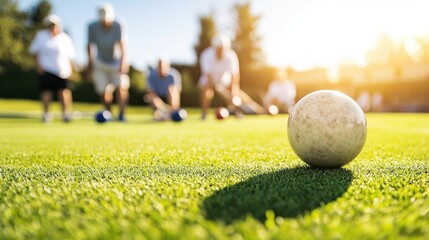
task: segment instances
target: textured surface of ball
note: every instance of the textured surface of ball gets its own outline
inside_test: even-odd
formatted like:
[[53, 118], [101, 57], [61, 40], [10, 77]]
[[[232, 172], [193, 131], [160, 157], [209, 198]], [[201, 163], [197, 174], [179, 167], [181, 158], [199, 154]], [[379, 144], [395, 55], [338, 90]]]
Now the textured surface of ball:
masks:
[[108, 121], [111, 121], [112, 119], [112, 115], [110, 111], [106, 110], [98, 112], [97, 112], [95, 116], [95, 118], [96, 122], [100, 123], [104, 123]]
[[188, 115], [186, 110], [184, 109], [178, 109], [180, 110], [173, 111], [171, 115], [171, 119], [176, 122], [180, 122], [187, 118]]
[[229, 112], [227, 108], [221, 107], [217, 107], [215, 111], [215, 115], [218, 120], [221, 120], [229, 117]]
[[302, 98], [293, 108], [289, 116], [288, 123], [288, 136], [291, 147], [298, 157], [308, 164], [315, 167], [325, 167], [327, 168], [340, 167], [348, 163], [358, 156], [362, 149], [365, 143], [367, 132], [367, 124], [365, 116], [359, 105], [351, 98], [344, 94], [337, 91], [325, 90], [321, 90], [309, 94]]

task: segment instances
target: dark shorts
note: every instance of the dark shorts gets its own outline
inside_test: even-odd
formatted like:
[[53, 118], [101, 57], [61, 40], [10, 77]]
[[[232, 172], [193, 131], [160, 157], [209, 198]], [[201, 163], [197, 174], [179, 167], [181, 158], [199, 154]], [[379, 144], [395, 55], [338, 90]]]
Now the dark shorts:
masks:
[[164, 103], [168, 103], [168, 97], [166, 96], [159, 96], [159, 97]]
[[60, 90], [66, 89], [70, 88], [68, 86], [68, 82], [70, 82], [66, 79], [64, 79], [53, 74], [46, 72], [43, 73], [45, 74], [39, 75], [40, 83], [40, 91], [52, 91], [56, 92]]

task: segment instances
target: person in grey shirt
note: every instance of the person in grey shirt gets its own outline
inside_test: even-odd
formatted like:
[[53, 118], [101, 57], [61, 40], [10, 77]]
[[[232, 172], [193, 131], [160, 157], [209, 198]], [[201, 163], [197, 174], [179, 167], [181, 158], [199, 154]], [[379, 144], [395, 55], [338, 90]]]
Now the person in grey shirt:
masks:
[[111, 111], [113, 99], [113, 93], [116, 89], [119, 108], [118, 121], [125, 121], [125, 110], [128, 100], [129, 78], [127, 74], [128, 70], [128, 66], [126, 57], [125, 38], [124, 27], [119, 21], [115, 20], [115, 15], [113, 6], [108, 3], [103, 3], [98, 7], [99, 20], [88, 25], [88, 44], [87, 48], [88, 56], [88, 72], [94, 83], [95, 91], [101, 96], [101, 100], [107, 110]]

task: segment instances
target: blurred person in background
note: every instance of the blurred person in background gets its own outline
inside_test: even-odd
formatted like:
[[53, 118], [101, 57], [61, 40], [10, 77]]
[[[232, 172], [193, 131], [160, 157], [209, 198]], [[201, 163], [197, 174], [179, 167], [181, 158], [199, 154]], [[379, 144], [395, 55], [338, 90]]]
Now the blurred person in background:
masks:
[[172, 112], [180, 109], [180, 95], [182, 87], [182, 82], [181, 75], [178, 70], [175, 69], [170, 66], [170, 62], [166, 58], [161, 58], [158, 60], [157, 69], [151, 69], [151, 71], [147, 81], [148, 91], [147, 95], [144, 98], [145, 102], [150, 103], [153, 109], [154, 120], [161, 121], [169, 119]]
[[368, 91], [364, 90], [360, 92], [356, 99], [356, 101], [362, 109], [364, 112], [368, 112], [370, 110], [372, 102], [371, 95]]
[[43, 122], [47, 122], [51, 121], [52, 117], [49, 113], [49, 105], [52, 99], [53, 92], [54, 93], [58, 94], [58, 98], [61, 103], [62, 109], [62, 118], [64, 122], [71, 122], [72, 93], [69, 87], [69, 79], [72, 74], [74, 64], [74, 60], [76, 55], [74, 45], [70, 37], [62, 31], [61, 20], [56, 14], [49, 14], [44, 20], [44, 24], [46, 28], [38, 32], [32, 42], [29, 49], [30, 53], [35, 56], [37, 65], [37, 71], [39, 75], [40, 83], [40, 96], [43, 106]]
[[373, 93], [371, 101], [371, 111], [378, 112], [384, 111], [385, 110], [383, 104], [383, 96], [381, 92], [377, 92]]
[[118, 121], [125, 121], [125, 110], [129, 95], [128, 90], [130, 85], [129, 78], [127, 74], [128, 70], [127, 58], [125, 42], [125, 34], [123, 24], [116, 20], [113, 6], [109, 3], [102, 3], [98, 9], [98, 13], [99, 19], [88, 26], [88, 44], [87, 48], [88, 56], [88, 73], [94, 82], [94, 86], [97, 94], [101, 95], [101, 100], [107, 110], [111, 111], [113, 99], [113, 93], [116, 89], [119, 108]]
[[288, 113], [292, 108], [295, 104], [296, 92], [296, 87], [293, 81], [288, 79], [288, 74], [286, 70], [278, 70], [276, 75], [276, 79], [270, 83], [270, 84], [263, 100], [264, 104], [264, 107], [268, 108], [270, 105], [274, 105], [278, 108], [280, 113]]
[[198, 84], [200, 91], [201, 117], [202, 121], [206, 119], [207, 113], [214, 96], [215, 91], [223, 98], [227, 105], [228, 109], [238, 117], [242, 117], [242, 109], [250, 113], [264, 113], [265, 111], [260, 105], [255, 102], [245, 93], [240, 88], [240, 82], [239, 61], [236, 53], [231, 48], [231, 43], [229, 38], [222, 34], [217, 34], [212, 40], [211, 46], [203, 51], [201, 55], [200, 67], [202, 74], [200, 77]]

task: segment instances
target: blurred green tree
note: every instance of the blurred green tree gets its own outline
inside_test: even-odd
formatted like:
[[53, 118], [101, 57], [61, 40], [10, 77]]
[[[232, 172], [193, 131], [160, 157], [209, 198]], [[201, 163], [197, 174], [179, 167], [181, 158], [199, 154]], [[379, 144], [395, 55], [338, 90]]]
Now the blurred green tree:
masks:
[[23, 40], [25, 38], [26, 30], [25, 22], [26, 20], [26, 16], [25, 12], [21, 12], [18, 8], [16, 2], [11, 0], [0, 0], [0, 68], [0, 72], [4, 72], [4, 71], [19, 67], [19, 68], [23, 67], [24, 68], [28, 66], [28, 61], [27, 46]]
[[34, 62], [28, 51], [29, 45], [35, 34], [41, 29], [43, 20], [51, 10], [51, 4], [46, 0], [39, 1], [37, 4], [28, 11], [22, 11], [18, 9], [17, 2], [12, 0], [0, 0], [0, 73], [7, 71], [20, 70], [25, 70], [33, 66]]
[[235, 38], [233, 42], [233, 47], [237, 54], [240, 61], [240, 67], [242, 74], [246, 75], [246, 71], [250, 71], [259, 65], [262, 65], [264, 62], [264, 55], [260, 46], [261, 36], [257, 32], [257, 27], [260, 20], [262, 16], [254, 15], [251, 11], [251, 5], [250, 1], [241, 4], [239, 3], [234, 6], [234, 9], [236, 20]]
[[269, 83], [273, 80], [275, 69], [272, 67], [266, 65], [265, 60], [265, 56], [262, 50], [261, 45], [262, 37], [258, 34], [257, 30], [259, 22], [263, 16], [252, 14], [252, 6], [250, 1], [242, 3], [237, 3], [233, 8], [236, 23], [235, 24], [235, 37], [233, 41], [233, 48], [238, 55], [240, 68], [241, 87], [256, 101], [260, 101]]
[[31, 21], [32, 28], [37, 30], [35, 31], [37, 31], [43, 28], [43, 21], [48, 14], [50, 14], [52, 7], [51, 3], [47, 0], [40, 0], [37, 4], [30, 8], [28, 12], [29, 17]]
[[381, 34], [374, 48], [370, 49], [367, 54], [368, 67], [390, 66], [395, 70], [396, 74], [400, 74], [403, 66], [413, 63], [413, 58], [407, 50], [406, 45], [404, 39], [396, 41], [387, 34]]
[[193, 76], [194, 82], [197, 82], [200, 75], [201, 74], [199, 66], [201, 53], [207, 48], [211, 46], [211, 40], [216, 33], [217, 29], [213, 13], [210, 14], [205, 16], [200, 16], [199, 19], [200, 28], [200, 32], [197, 45], [194, 46], [194, 50], [196, 55], [196, 59], [197, 59], [195, 67], [193, 71]]
[[142, 92], [146, 90], [146, 77], [144, 73], [132, 65], [131, 64], [129, 71], [130, 82], [131, 88], [135, 89], [137, 91]]

